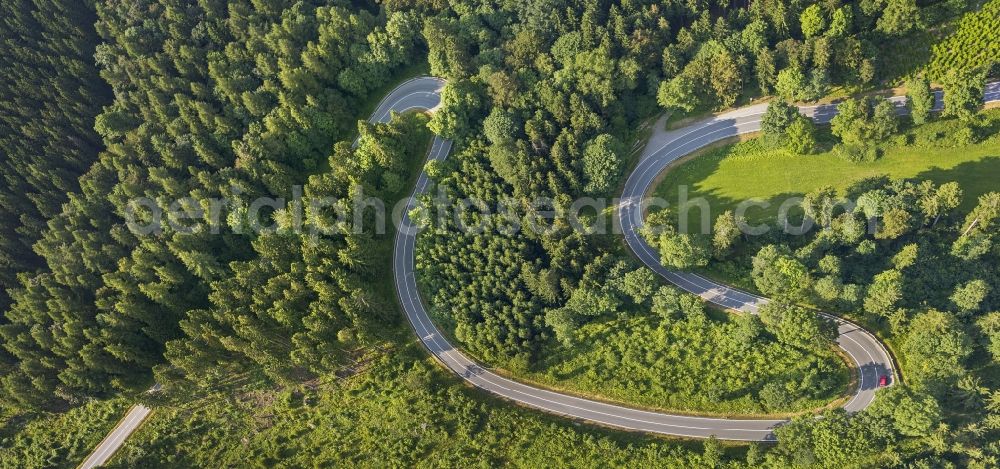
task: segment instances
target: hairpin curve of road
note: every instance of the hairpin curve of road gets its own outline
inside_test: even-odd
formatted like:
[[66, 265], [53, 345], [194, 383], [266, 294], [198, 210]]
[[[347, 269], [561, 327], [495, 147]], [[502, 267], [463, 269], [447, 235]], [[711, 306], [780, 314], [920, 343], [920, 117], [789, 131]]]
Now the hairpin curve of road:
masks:
[[[647, 411], [578, 397], [535, 387], [499, 376], [482, 367], [451, 345], [432, 322], [421, 301], [415, 277], [414, 249], [417, 230], [406, 214], [414, 207], [416, 197], [425, 191], [429, 182], [426, 174], [421, 174], [409, 200], [396, 238], [393, 261], [396, 290], [407, 319], [423, 344], [438, 361], [472, 385], [498, 396], [545, 412], [628, 430], [698, 438], [715, 437], [728, 440], [765, 441], [774, 439], [773, 430], [788, 420], [708, 418]], [[671, 283], [712, 303], [727, 308], [752, 313], [769, 300], [707, 279], [696, 274], [669, 270], [660, 264], [658, 254], [637, 234], [643, 223], [641, 201], [665, 167], [678, 158], [719, 140], [760, 130], [760, 121], [768, 105], [760, 104], [739, 109], [702, 120], [677, 130], [667, 131], [657, 126], [633, 172], [628, 177], [617, 212], [616, 220], [630, 249], [641, 262]], [[880, 340], [858, 324], [820, 312], [837, 323], [838, 329], [837, 344], [853, 361], [858, 373], [857, 387], [844, 408], [849, 412], [857, 412], [871, 404], [879, 387], [879, 376], [896, 377], [892, 356]], [[440, 92], [446, 82], [436, 77], [420, 77], [405, 82], [391, 92], [372, 116], [372, 122], [386, 122], [393, 110], [421, 109], [433, 112], [440, 103]], [[836, 113], [836, 104], [801, 107], [799, 112], [821, 123], [828, 122]], [[452, 142], [435, 137], [427, 160], [442, 160], [447, 157]], [[985, 101], [994, 101], [1000, 97], [1000, 83], [987, 85]], [[901, 113], [906, 112], [905, 97], [895, 97], [890, 99]], [[941, 95], [937, 93], [937, 106], [941, 107]]]
[[[626, 430], [695, 438], [715, 438], [742, 441], [769, 441], [775, 438], [773, 430], [788, 420], [781, 420], [696, 417], [649, 411], [581, 398], [531, 386], [501, 377], [478, 365], [449, 343], [432, 322], [421, 301], [415, 279], [414, 250], [417, 230], [407, 214], [415, 205], [415, 198], [426, 190], [429, 183], [427, 175], [421, 172], [403, 215], [395, 242], [393, 257], [393, 275], [399, 301], [410, 324], [428, 351], [442, 364], [472, 385], [498, 396], [548, 413]], [[648, 267], [676, 286], [721, 307], [753, 313], [768, 299], [715, 282], [693, 273], [672, 271], [662, 266], [656, 253], [637, 233], [643, 223], [641, 201], [663, 169], [678, 158], [719, 140], [760, 130], [760, 122], [767, 104], [757, 104], [710, 117], [673, 131], [655, 128], [636, 167], [628, 177], [617, 212], [616, 220], [632, 253]], [[858, 386], [844, 407], [848, 412], [857, 412], [867, 407], [874, 399], [880, 375], [891, 376], [890, 384], [896, 382], [894, 362], [886, 347], [872, 334], [855, 323], [824, 313], [819, 313], [837, 322], [839, 333], [837, 343], [851, 359], [858, 371]], [[371, 116], [370, 122], [389, 122], [392, 113], [414, 110], [433, 112], [438, 107], [445, 80], [422, 75], [403, 82], [385, 96]], [[137, 404], [80, 467], [86, 469], [104, 464], [139, 426], [151, 410]], [[800, 112], [820, 123], [827, 123], [836, 113], [836, 104], [799, 107]], [[451, 149], [451, 141], [435, 137], [427, 157], [428, 161], [446, 159]], [[985, 86], [984, 103], [1000, 101], [1000, 81]], [[907, 113], [905, 97], [892, 97], [892, 101], [900, 113]], [[941, 91], [935, 94], [935, 109], [940, 110], [943, 105]]]

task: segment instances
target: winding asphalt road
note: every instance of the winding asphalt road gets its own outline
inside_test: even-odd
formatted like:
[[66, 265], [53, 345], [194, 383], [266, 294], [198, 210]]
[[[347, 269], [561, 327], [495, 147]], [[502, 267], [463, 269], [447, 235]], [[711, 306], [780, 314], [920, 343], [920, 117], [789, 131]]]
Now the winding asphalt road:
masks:
[[[426, 191], [430, 180], [421, 172], [403, 215], [394, 248], [394, 278], [398, 296], [408, 320], [424, 345], [440, 362], [471, 384], [496, 395], [529, 407], [570, 418], [629, 430], [697, 438], [716, 437], [729, 440], [760, 441], [774, 440], [773, 429], [786, 421], [694, 417], [646, 411], [576, 397], [530, 386], [501, 377], [478, 365], [449, 343], [432, 322], [421, 301], [415, 279], [414, 252], [417, 230], [407, 215], [415, 204], [415, 197]], [[643, 223], [641, 201], [660, 172], [676, 159], [714, 142], [741, 134], [759, 131], [765, 104], [744, 108], [705, 119], [678, 130], [666, 131], [657, 125], [636, 168], [628, 178], [616, 219], [629, 246], [643, 263], [673, 284], [722, 307], [754, 313], [767, 299], [720, 284], [691, 273], [670, 271], [659, 264], [658, 254], [636, 234]], [[838, 343], [861, 371], [858, 388], [844, 408], [852, 412], [864, 409], [873, 401], [879, 375], [894, 376], [891, 358], [882, 344], [871, 334], [855, 324], [827, 315], [839, 323]], [[440, 94], [445, 82], [435, 77], [420, 77], [403, 82], [382, 100], [370, 118], [370, 122], [388, 122], [392, 112], [416, 110], [433, 112], [440, 103]], [[151, 412], [146, 406], [136, 405], [99, 445], [80, 467], [88, 469], [104, 464]], [[835, 104], [799, 108], [802, 113], [821, 123], [827, 122], [837, 113]], [[427, 160], [445, 160], [451, 148], [450, 141], [435, 136]], [[986, 85], [984, 102], [1000, 101], [999, 82]], [[891, 98], [901, 114], [906, 112], [904, 98]], [[942, 108], [941, 95], [938, 91], [936, 109]]]
[[[424, 345], [440, 362], [474, 386], [529, 407], [571, 418], [630, 430], [697, 438], [716, 437], [729, 440], [765, 441], [774, 439], [773, 430], [787, 420], [706, 418], [645, 411], [582, 398], [538, 388], [502, 377], [480, 366], [449, 343], [432, 322], [421, 300], [415, 278], [414, 249], [417, 230], [407, 216], [415, 203], [415, 198], [427, 189], [429, 179], [421, 173], [403, 216], [395, 244], [394, 275], [398, 296], [408, 320]], [[691, 273], [670, 271], [660, 264], [658, 255], [637, 233], [643, 223], [641, 202], [659, 173], [674, 160], [714, 142], [737, 135], [759, 131], [761, 118], [767, 106], [762, 104], [711, 117], [674, 131], [664, 131], [660, 125], [654, 131], [635, 170], [628, 178], [619, 208], [617, 220], [629, 246], [643, 263], [673, 284], [725, 308], [754, 313], [767, 299], [726, 286]], [[824, 313], [839, 325], [838, 344], [853, 361], [859, 372], [858, 387], [844, 407], [849, 413], [865, 409], [874, 399], [880, 375], [890, 376], [890, 384], [896, 382], [892, 358], [882, 343], [870, 333], [854, 323]], [[441, 79], [426, 77], [406, 82], [389, 95], [373, 116], [373, 120], [386, 121], [390, 110], [433, 109], [438, 105], [437, 96], [444, 84]], [[821, 123], [828, 122], [836, 113], [836, 104], [799, 108], [802, 113]], [[428, 160], [446, 159], [452, 142], [435, 137]], [[994, 83], [987, 86], [985, 102], [1000, 98], [1000, 84]], [[901, 114], [906, 112], [904, 97], [891, 98]], [[942, 101], [937, 93], [938, 109]]]
[[[714, 436], [722, 439], [760, 441], [774, 439], [773, 429], [786, 421], [694, 417], [639, 410], [541, 389], [502, 377], [480, 366], [449, 343], [433, 323], [421, 301], [415, 277], [414, 248], [417, 230], [407, 215], [415, 203], [415, 198], [428, 188], [427, 175], [421, 174], [403, 216], [395, 244], [394, 274], [398, 297], [409, 321], [422, 342], [441, 363], [471, 384], [499, 396], [533, 408], [568, 417], [631, 430], [699, 438]], [[759, 130], [766, 103], [741, 109], [709, 118], [675, 131], [655, 129], [636, 168], [627, 180], [617, 219], [631, 249], [642, 262], [672, 283], [713, 303], [727, 308], [754, 313], [767, 299], [731, 288], [694, 274], [668, 270], [659, 263], [659, 256], [637, 233], [643, 223], [641, 202], [659, 173], [671, 162], [684, 155], [722, 139]], [[874, 398], [880, 376], [887, 375], [895, 382], [892, 358], [878, 339], [856, 324], [827, 315], [837, 322], [839, 331], [837, 343], [855, 363], [859, 373], [858, 387], [844, 407], [848, 412], [856, 412], [868, 406]], [[425, 77], [404, 83], [387, 97], [373, 116], [373, 120], [384, 121], [389, 118], [389, 110], [433, 109], [438, 105], [437, 96], [444, 84], [440, 79]], [[801, 113], [825, 123], [837, 113], [835, 104], [802, 108]], [[446, 159], [451, 143], [435, 137], [428, 160]], [[994, 84], [988, 89], [987, 100], [995, 100], [1000, 88]], [[905, 98], [893, 98], [894, 103], [904, 112]]]

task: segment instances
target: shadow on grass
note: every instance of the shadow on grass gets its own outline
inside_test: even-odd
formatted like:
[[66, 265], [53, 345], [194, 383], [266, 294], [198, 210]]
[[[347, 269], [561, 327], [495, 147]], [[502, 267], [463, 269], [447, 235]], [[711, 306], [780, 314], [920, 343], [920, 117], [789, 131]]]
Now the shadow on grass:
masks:
[[[778, 215], [784, 205], [789, 229], [793, 230], [802, 223], [804, 212], [796, 201], [804, 194], [790, 192], [785, 192], [766, 198], [757, 198], [752, 200], [753, 205], [746, 209], [742, 214], [751, 228], [767, 227], [766, 236], [772, 236], [782, 232], [786, 224], [778, 221]], [[708, 215], [709, 225], [707, 231], [703, 225], [703, 209], [697, 206], [692, 206], [687, 211], [688, 233], [710, 235], [717, 217], [727, 210], [746, 201], [722, 195], [717, 188], [697, 194], [708, 201]], [[680, 214], [676, 193], [671, 204], [679, 220]], [[693, 197], [692, 201], [698, 200]]]
[[[719, 171], [725, 159], [740, 156], [726, 148], [721, 148], [671, 166], [664, 177], [654, 194], [667, 200], [675, 222], [682, 217], [680, 201], [680, 184], [688, 184], [689, 201], [702, 197], [708, 202], [708, 218], [711, 226], [723, 211], [734, 208], [745, 200], [725, 195], [722, 188], [704, 188], [699, 187]], [[965, 194], [959, 211], [966, 212], [972, 209], [980, 196], [989, 192], [1000, 190], [1000, 151], [973, 161], [964, 162], [948, 168], [932, 166], [907, 179], [913, 181], [929, 180], [938, 185], [948, 182], [959, 182]], [[766, 223], [772, 233], [782, 231], [783, 224], [776, 221], [780, 206], [793, 198], [802, 197], [805, 193], [785, 192], [754, 200], [753, 205], [743, 214], [751, 225]], [[853, 201], [864, 192], [887, 185], [891, 181], [887, 175], [877, 175], [856, 180], [847, 188], [844, 195]], [[703, 208], [693, 204], [685, 213], [690, 233], [699, 233], [703, 231], [702, 226]], [[801, 207], [791, 207], [788, 211], [789, 226], [795, 227], [800, 221], [802, 214]], [[750, 169], [741, 174], [746, 184], [754, 184], [756, 170]], [[1000, 131], [1000, 119], [981, 132], [991, 134]], [[963, 148], [954, 148], [955, 152], [962, 152]], [[823, 146], [830, 143], [820, 141]]]
[[935, 167], [919, 173], [914, 179], [919, 180], [930, 180], [937, 184], [955, 181], [959, 182], [963, 190], [963, 200], [958, 210], [967, 212], [976, 206], [979, 197], [990, 192], [1000, 191], [1000, 151], [997, 156], [988, 156], [978, 161], [966, 162], [949, 169]]

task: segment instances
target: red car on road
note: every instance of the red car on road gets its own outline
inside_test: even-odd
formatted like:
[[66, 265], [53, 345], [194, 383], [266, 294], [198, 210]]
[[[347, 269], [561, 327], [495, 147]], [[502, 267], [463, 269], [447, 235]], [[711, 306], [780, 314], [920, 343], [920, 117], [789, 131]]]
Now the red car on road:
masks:
[[881, 375], [879, 379], [879, 387], [884, 387], [888, 385], [888, 383], [889, 379], [887, 375]]

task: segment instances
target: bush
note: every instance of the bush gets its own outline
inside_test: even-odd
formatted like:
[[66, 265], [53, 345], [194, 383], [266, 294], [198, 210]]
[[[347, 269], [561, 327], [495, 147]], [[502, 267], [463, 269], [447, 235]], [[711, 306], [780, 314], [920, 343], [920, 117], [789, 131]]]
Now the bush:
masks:
[[967, 125], [963, 125], [956, 130], [952, 135], [952, 141], [955, 146], [962, 146], [976, 143], [977, 139], [977, 135], [975, 129], [971, 126]]
[[834, 151], [837, 156], [850, 161], [858, 163], [868, 162], [872, 162], [878, 159], [880, 155], [880, 151], [876, 146], [872, 145], [839, 144], [834, 147]]
[[792, 398], [792, 397], [785, 387], [777, 383], [772, 382], [764, 385], [760, 393], [761, 400], [768, 409], [777, 410], [787, 408]]
[[892, 136], [889, 142], [891, 146], [900, 147], [909, 146], [912, 142], [912, 137], [907, 134], [902, 134], [898, 135]]
[[0, 468], [49, 467], [70, 467], [82, 461], [86, 456], [116, 424], [128, 408], [128, 403], [122, 398], [107, 400], [91, 401], [63, 413], [37, 415], [21, 427], [17, 433], [11, 437], [0, 440]]
[[944, 132], [937, 130], [935, 131], [928, 131], [916, 132], [914, 135], [914, 145], [920, 147], [934, 147], [939, 146], [939, 143], [945, 136]]

